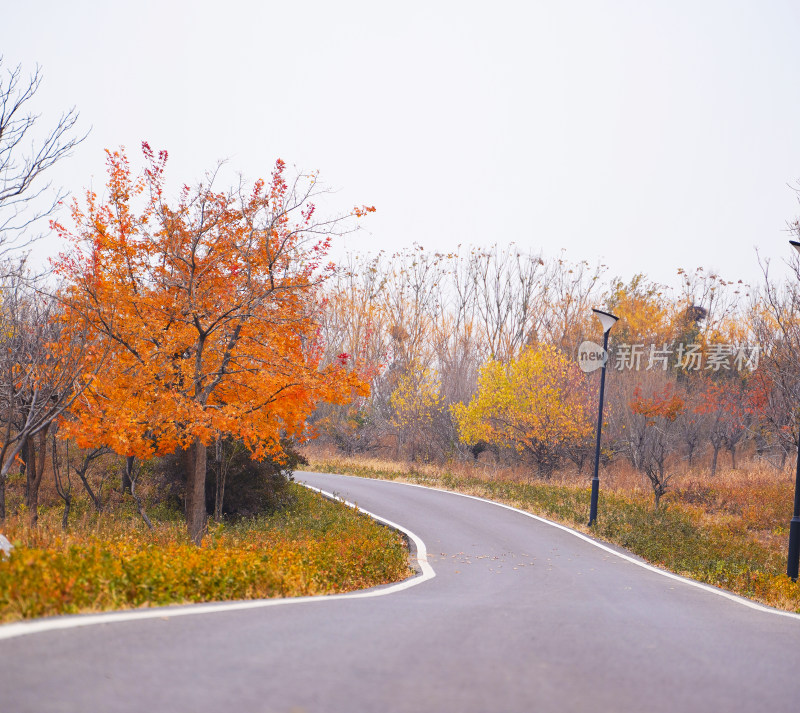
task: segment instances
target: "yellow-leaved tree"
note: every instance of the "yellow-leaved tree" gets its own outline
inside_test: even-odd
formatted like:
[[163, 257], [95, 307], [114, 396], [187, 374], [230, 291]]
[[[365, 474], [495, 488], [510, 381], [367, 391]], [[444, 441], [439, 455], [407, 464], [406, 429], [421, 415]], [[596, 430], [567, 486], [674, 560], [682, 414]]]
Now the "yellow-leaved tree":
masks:
[[406, 449], [412, 461], [421, 456], [430, 458], [432, 445], [430, 436], [432, 428], [443, 412], [443, 403], [440, 380], [433, 370], [424, 367], [413, 361], [400, 377], [390, 397], [390, 404], [393, 413], [392, 422], [396, 430], [399, 446]]
[[537, 344], [522, 351], [519, 357], [506, 363], [491, 359], [481, 368], [477, 393], [468, 404], [456, 404], [452, 409], [462, 441], [469, 444], [482, 442], [510, 449], [532, 458], [540, 474], [548, 476], [571, 445], [583, 440], [591, 433], [590, 400], [585, 379], [574, 361], [551, 344]]

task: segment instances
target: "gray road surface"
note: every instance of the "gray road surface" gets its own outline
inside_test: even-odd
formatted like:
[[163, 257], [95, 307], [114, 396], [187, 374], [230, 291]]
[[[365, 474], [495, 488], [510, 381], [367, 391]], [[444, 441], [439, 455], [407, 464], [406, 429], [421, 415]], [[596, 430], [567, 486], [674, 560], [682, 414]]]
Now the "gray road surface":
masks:
[[557, 528], [485, 502], [401, 484], [303, 472], [297, 478], [340, 495], [415, 532], [425, 542], [435, 578], [393, 594], [369, 598], [317, 600], [249, 610], [152, 619], [66, 629], [0, 640], [0, 713], [68, 711], [205, 712], [390, 712], [473, 713], [598, 711], [612, 713], [718, 711], [750, 713], [800, 710], [800, 620], [756, 610], [634, 565]]

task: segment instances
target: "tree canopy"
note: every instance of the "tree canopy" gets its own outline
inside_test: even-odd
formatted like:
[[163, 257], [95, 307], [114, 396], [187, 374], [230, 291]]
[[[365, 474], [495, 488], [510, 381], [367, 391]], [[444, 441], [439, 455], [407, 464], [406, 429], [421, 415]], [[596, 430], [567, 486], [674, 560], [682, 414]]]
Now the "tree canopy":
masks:
[[552, 345], [540, 344], [524, 349], [518, 357], [506, 363], [491, 359], [481, 368], [477, 393], [468, 404], [458, 404], [452, 409], [463, 441], [470, 443], [485, 442], [529, 454], [542, 472], [549, 473], [555, 465], [559, 453], [566, 446], [586, 438], [591, 432], [591, 420], [589, 416], [589, 400], [584, 381], [576, 363]]
[[75, 200], [72, 210], [74, 231], [55, 223], [58, 232], [73, 243], [74, 251], [59, 258], [56, 268], [66, 284], [61, 295], [71, 323], [102, 344], [107, 363], [73, 407], [74, 418], [66, 429], [82, 445], [104, 444], [123, 455], [145, 457], [181, 450], [189, 452], [194, 466], [187, 491], [189, 531], [198, 540], [204, 525], [205, 446], [221, 436], [240, 438], [257, 457], [281, 457], [280, 437], [302, 433], [306, 418], [319, 401], [343, 402], [368, 388], [343, 358], [323, 366], [315, 316], [319, 285], [326, 272], [324, 260], [332, 235], [346, 227], [346, 219], [365, 215], [372, 207], [358, 207], [345, 216], [317, 220], [313, 198], [318, 192], [316, 174], [287, 181], [284, 162], [278, 160], [269, 181], [258, 180], [248, 191], [241, 185], [225, 193], [215, 190], [212, 176], [194, 189], [184, 186], [175, 202], [168, 202], [163, 181], [167, 152], [156, 153], [143, 143], [146, 168], [140, 176], [134, 176], [124, 150], [108, 152], [107, 197], [102, 200], [89, 190], [83, 207]]

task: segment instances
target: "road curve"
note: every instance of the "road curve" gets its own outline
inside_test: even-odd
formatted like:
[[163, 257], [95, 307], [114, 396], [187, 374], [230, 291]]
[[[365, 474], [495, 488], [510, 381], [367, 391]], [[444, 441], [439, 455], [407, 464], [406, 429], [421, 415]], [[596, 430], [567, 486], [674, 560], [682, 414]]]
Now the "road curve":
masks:
[[364, 509], [407, 527], [424, 541], [436, 576], [383, 596], [317, 598], [284, 605], [181, 616], [166, 608], [159, 618], [85, 626], [0, 639], [0, 711], [11, 713], [54, 711], [255, 711], [267, 713], [338, 712], [481, 713], [571, 711], [627, 712], [796, 711], [800, 702], [800, 618], [752, 608], [635, 564], [562, 529], [484, 501], [403, 484], [332, 475], [300, 473], [298, 479], [359, 504]]

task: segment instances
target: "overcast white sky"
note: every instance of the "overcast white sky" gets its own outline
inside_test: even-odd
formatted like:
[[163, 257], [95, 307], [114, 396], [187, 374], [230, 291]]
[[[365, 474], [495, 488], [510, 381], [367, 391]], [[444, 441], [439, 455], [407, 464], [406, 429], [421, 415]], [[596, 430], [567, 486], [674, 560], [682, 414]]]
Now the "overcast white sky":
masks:
[[134, 157], [142, 140], [169, 151], [172, 186], [193, 182], [222, 158], [249, 177], [266, 176], [278, 156], [302, 169], [319, 169], [343, 206], [369, 202], [379, 209], [347, 246], [358, 250], [395, 249], [417, 242], [431, 249], [450, 250], [461, 244], [515, 243], [552, 256], [564, 247], [570, 259], [604, 260], [611, 274], [629, 278], [638, 271], [673, 285], [677, 268], [704, 266], [731, 278], [758, 279], [755, 249], [779, 262], [788, 253], [786, 223], [800, 212], [792, 187], [800, 177], [800, 3], [795, 0], [628, 0], [531, 0], [527, 2], [352, 2], [348, 0], [185, 2], [156, 1], [30, 0], [5, 4], [0, 17], [0, 49], [7, 65], [42, 66], [45, 78], [36, 101], [45, 124], [75, 104], [90, 135], [56, 177], [71, 191], [104, 184], [104, 149], [125, 145]]

